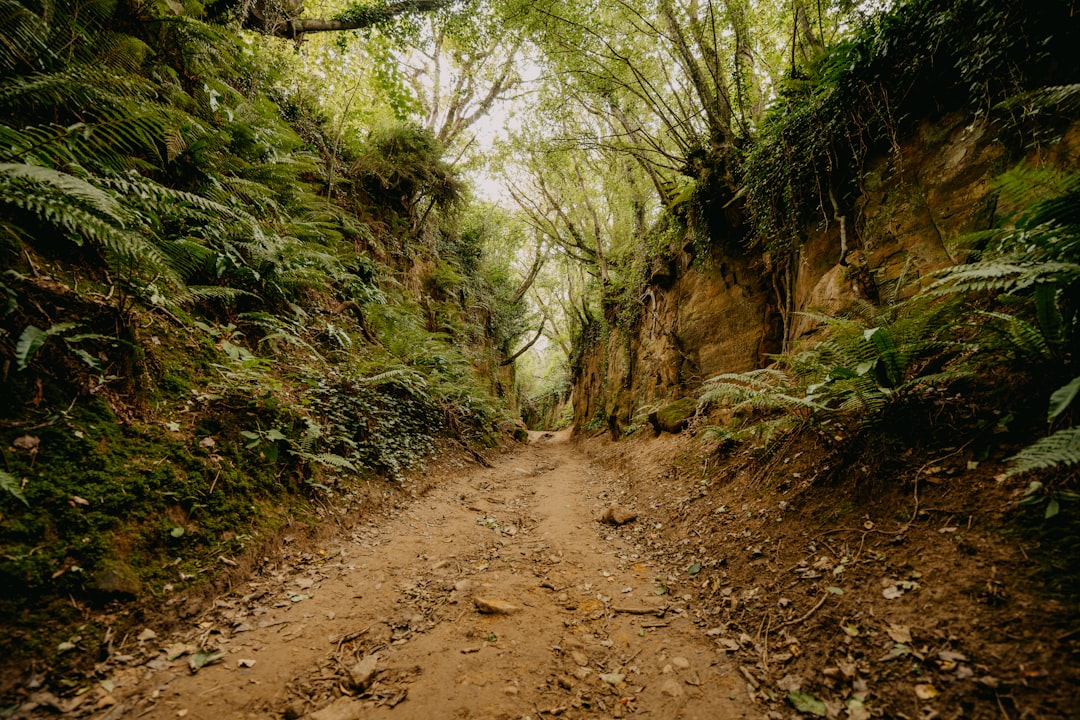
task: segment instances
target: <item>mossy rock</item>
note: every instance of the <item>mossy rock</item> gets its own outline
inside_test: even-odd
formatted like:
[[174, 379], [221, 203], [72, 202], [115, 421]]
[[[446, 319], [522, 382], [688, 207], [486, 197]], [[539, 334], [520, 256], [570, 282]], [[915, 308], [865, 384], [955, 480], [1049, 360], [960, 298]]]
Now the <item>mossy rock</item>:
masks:
[[97, 595], [112, 599], [134, 599], [140, 595], [142, 587], [139, 579], [134, 569], [123, 560], [117, 557], [110, 557], [104, 561], [93, 577], [88, 589]]
[[677, 433], [682, 431], [696, 412], [698, 404], [696, 398], [682, 398], [663, 407], [649, 414], [648, 420], [657, 434], [662, 432]]

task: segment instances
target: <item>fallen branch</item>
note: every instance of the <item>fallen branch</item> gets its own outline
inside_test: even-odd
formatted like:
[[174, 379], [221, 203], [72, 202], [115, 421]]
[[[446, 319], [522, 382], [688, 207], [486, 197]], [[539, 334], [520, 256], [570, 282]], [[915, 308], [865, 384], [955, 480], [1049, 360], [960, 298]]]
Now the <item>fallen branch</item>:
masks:
[[787, 627], [799, 624], [805, 621], [815, 613], [819, 609], [823, 606], [829, 594], [827, 590], [817, 603], [807, 612], [802, 616], [798, 618], [784, 622], [781, 627]]

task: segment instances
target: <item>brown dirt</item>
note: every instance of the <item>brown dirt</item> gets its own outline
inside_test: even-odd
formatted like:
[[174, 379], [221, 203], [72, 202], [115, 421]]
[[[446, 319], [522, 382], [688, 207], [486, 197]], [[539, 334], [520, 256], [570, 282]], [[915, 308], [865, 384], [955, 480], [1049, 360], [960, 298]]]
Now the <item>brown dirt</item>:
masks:
[[[568, 717], [737, 718], [1036, 718], [1075, 717], [1080, 641], [1061, 605], [1037, 594], [1024, 544], [1001, 535], [1002, 513], [1015, 499], [1014, 489], [993, 481], [994, 465], [973, 466], [961, 450], [908, 469], [910, 477], [924, 476], [915, 515], [913, 486], [898, 478], [828, 477], [829, 454], [811, 441], [782, 446], [767, 466], [741, 455], [723, 461], [691, 434], [572, 443], [562, 434], [534, 434], [530, 445], [496, 459], [495, 466], [432, 474], [420, 483], [431, 490], [402, 507], [312, 545], [294, 541], [173, 634], [139, 639], [137, 631], [118, 641], [87, 692], [59, 697], [39, 689], [15, 716], [42, 717], [59, 708], [74, 717], [135, 718], [512, 718]], [[613, 505], [633, 510], [638, 518], [617, 528], [597, 521]], [[197, 651], [224, 655], [195, 672], [189, 669]]]
[[[675, 597], [657, 580], [660, 570], [637, 546], [597, 520], [615, 492], [614, 477], [583, 457], [563, 434], [542, 436], [494, 466], [439, 479], [434, 489], [386, 522], [363, 526], [320, 547], [285, 552], [281, 562], [265, 568], [173, 636], [120, 642], [104, 683], [92, 689], [73, 712], [103, 718], [264, 718], [268, 717], [353, 718], [425, 718], [620, 717], [637, 713], [658, 718], [753, 718], [743, 678], [696, 623], [700, 610], [691, 596]], [[358, 687], [348, 672], [360, 659], [378, 653], [372, 684]], [[192, 674], [189, 665], [196, 648], [225, 655]], [[480, 612], [477, 600], [511, 606], [506, 614]], [[169, 661], [186, 644], [189, 652]]]
[[1030, 479], [1000, 481], [1005, 467], [996, 462], [976, 462], [963, 447], [946, 447], [926, 458], [910, 451], [894, 458], [884, 447], [868, 447], [855, 457], [840, 458], [811, 433], [783, 442], [766, 462], [746, 452], [724, 459], [709, 450], [716, 447], [686, 434], [656, 438], [636, 437], [616, 443], [600, 439], [584, 446], [593, 459], [618, 471], [623, 504], [649, 509], [643, 528], [655, 517], [664, 520], [663, 532], [641, 537], [647, 556], [661, 558], [676, 572], [697, 565], [695, 601], [724, 632], [716, 638], [748, 681], [759, 717], [794, 718], [792, 693], [810, 694], [825, 717], [1010, 719], [1080, 717], [1080, 630], [1070, 609], [1077, 588], [1052, 594], [1044, 581], [1056, 558], [1016, 524], [1017, 501]]

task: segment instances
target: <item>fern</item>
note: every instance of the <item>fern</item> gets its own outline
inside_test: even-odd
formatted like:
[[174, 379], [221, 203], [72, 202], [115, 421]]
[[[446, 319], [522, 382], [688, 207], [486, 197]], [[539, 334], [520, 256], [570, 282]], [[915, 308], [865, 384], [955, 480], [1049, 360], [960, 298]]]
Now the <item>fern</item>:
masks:
[[1014, 465], [1006, 474], [1011, 477], [1034, 470], [1073, 465], [1080, 463], [1080, 426], [1060, 430], [1034, 443], [1008, 459]]
[[6, 72], [38, 68], [38, 58], [49, 53], [48, 38], [48, 26], [44, 19], [32, 12], [18, 0], [0, 0], [0, 68]]
[[300, 452], [298, 454], [302, 459], [319, 464], [324, 466], [338, 469], [342, 468], [357, 471], [357, 468], [354, 463], [346, 458], [336, 454], [330, 453], [308, 453]]

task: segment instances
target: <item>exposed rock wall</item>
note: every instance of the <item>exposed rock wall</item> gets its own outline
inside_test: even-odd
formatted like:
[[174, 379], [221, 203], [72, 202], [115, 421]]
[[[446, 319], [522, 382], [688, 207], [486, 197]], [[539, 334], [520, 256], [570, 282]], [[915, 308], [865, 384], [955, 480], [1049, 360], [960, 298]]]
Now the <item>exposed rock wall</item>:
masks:
[[[788, 268], [777, 268], [760, 256], [729, 257], [692, 264], [684, 253], [671, 271], [656, 276], [648, 287], [639, 320], [629, 329], [614, 327], [584, 354], [574, 386], [575, 424], [580, 429], [605, 424], [616, 436], [655, 407], [696, 391], [703, 380], [721, 373], [743, 371], [766, 364], [770, 353], [812, 342], [821, 326], [803, 312], [839, 313], [860, 301], [879, 303], [909, 297], [926, 283], [929, 273], [964, 260], [951, 245], [959, 236], [991, 226], [998, 216], [994, 179], [1010, 165], [1007, 154], [991, 126], [956, 115], [923, 124], [913, 136], [898, 142], [891, 152], [870, 160], [860, 179], [861, 194], [853, 203], [810, 229]], [[1054, 165], [1075, 167], [1080, 143], [1080, 125], [1076, 125], [1048, 155]]]

